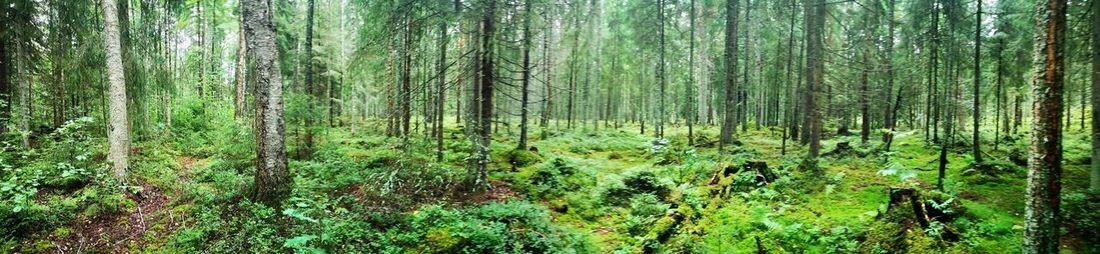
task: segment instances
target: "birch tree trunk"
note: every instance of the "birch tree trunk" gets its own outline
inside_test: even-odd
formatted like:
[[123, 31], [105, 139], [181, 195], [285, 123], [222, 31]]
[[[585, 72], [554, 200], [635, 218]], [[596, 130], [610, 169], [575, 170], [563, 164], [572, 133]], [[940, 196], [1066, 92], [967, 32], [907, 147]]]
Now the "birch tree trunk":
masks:
[[271, 19], [272, 18], [271, 0], [242, 0], [242, 18], [244, 25], [247, 51], [254, 61], [256, 117], [255, 130], [257, 145], [257, 156], [254, 189], [255, 199], [270, 206], [278, 205], [290, 192], [290, 180], [288, 176], [287, 161], [285, 150], [285, 131], [283, 101], [283, 89], [278, 62], [278, 53], [275, 42], [275, 27]]
[[104, 34], [106, 50], [106, 58], [109, 86], [109, 110], [110, 124], [108, 137], [109, 141], [109, 150], [108, 159], [112, 164], [112, 173], [119, 181], [125, 181], [128, 167], [128, 156], [130, 143], [129, 130], [129, 122], [127, 114], [127, 99], [125, 83], [125, 77], [123, 72], [122, 57], [120, 42], [116, 0], [104, 0], [102, 5], [104, 13]]

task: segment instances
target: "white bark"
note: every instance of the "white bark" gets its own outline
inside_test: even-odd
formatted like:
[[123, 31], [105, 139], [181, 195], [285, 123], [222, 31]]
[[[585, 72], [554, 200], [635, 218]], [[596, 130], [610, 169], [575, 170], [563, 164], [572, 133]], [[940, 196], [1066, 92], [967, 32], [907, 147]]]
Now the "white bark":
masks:
[[108, 139], [110, 145], [108, 159], [112, 164], [112, 173], [120, 180], [125, 180], [128, 166], [128, 155], [130, 143], [128, 118], [127, 114], [125, 78], [123, 73], [116, 0], [103, 0], [104, 22], [104, 34], [106, 50], [106, 57], [109, 86], [109, 115], [110, 127]]

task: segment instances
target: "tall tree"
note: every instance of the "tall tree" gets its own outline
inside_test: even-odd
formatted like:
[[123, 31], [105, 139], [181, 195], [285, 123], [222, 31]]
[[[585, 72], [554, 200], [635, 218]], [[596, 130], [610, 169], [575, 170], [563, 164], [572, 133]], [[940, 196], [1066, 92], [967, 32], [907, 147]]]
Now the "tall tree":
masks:
[[737, 34], [738, 24], [739, 0], [726, 0], [726, 22], [725, 20], [726, 35], [724, 59], [725, 65], [724, 77], [725, 79], [724, 116], [720, 132], [719, 146], [719, 150], [723, 149], [727, 144], [732, 144], [733, 136], [736, 131], [736, 114], [738, 90], [736, 81], [737, 63]]
[[[884, 126], [888, 131], [884, 132], [883, 137], [885, 144], [885, 150], [889, 151], [893, 140], [893, 133], [895, 129], [896, 119], [896, 107], [901, 107], [898, 105], [891, 105], [891, 99], [893, 98], [894, 76], [894, 65], [893, 61], [895, 32], [895, 0], [887, 0], [887, 21], [888, 25], [887, 38], [885, 42], [886, 57], [885, 64], [886, 71], [885, 104], [885, 114], [886, 118], [884, 122]], [[898, 95], [900, 99], [901, 94], [899, 91]]]
[[806, 85], [804, 124], [810, 129], [808, 138], [809, 144], [808, 158], [816, 159], [820, 152], [821, 146], [820, 142], [822, 131], [822, 112], [818, 98], [824, 87], [824, 48], [823, 41], [826, 4], [824, 0], [809, 0], [805, 6], [807, 51], [807, 63], [805, 72], [807, 76]]
[[[439, 59], [437, 65], [437, 80], [436, 101], [436, 112], [437, 116], [434, 127], [435, 136], [437, 145], [436, 150], [436, 162], [443, 162], [444, 145], [443, 132], [443, 122], [445, 98], [447, 63], [447, 56], [446, 55], [448, 38], [447, 33], [448, 24], [450, 21], [448, 15], [444, 14], [444, 16], [439, 23]], [[447, 8], [446, 2], [441, 2], [441, 11]]]
[[1092, 21], [1091, 25], [1092, 43], [1092, 73], [1091, 80], [1092, 132], [1092, 153], [1091, 168], [1091, 174], [1090, 189], [1096, 192], [1100, 192], [1100, 158], [1100, 128], [1100, 1], [1094, 0], [1091, 1], [1092, 9]]
[[478, 144], [475, 144], [477, 152], [476, 165], [476, 171], [472, 173], [471, 185], [473, 189], [478, 190], [488, 188], [488, 169], [491, 137], [493, 110], [494, 72], [494, 53], [493, 35], [495, 30], [496, 0], [481, 0], [485, 7], [481, 23], [480, 42], [478, 53], [478, 69], [479, 113]]
[[684, 115], [688, 130], [687, 138], [688, 140], [688, 146], [694, 146], [694, 132], [693, 125], [696, 120], [697, 115], [694, 110], [695, 103], [692, 99], [693, 94], [692, 89], [696, 84], [695, 77], [695, 35], [696, 29], [695, 25], [696, 15], [696, 0], [690, 0], [689, 19], [688, 23], [690, 27], [689, 40], [689, 63], [688, 82], [685, 86], [685, 104]]
[[108, 79], [110, 84], [109, 89], [110, 113], [109, 150], [108, 159], [112, 164], [112, 174], [120, 181], [125, 181], [128, 168], [128, 156], [130, 143], [125, 76], [123, 72], [122, 55], [119, 34], [119, 21], [117, 17], [118, 11], [116, 0], [103, 0], [102, 5], [104, 17], [104, 34], [106, 50], [106, 60]]
[[307, 111], [304, 121], [305, 137], [304, 136], [305, 148], [299, 156], [304, 157], [308, 157], [312, 152], [314, 145], [314, 132], [313, 127], [315, 108], [318, 99], [316, 95], [318, 89], [315, 88], [313, 59], [314, 51], [313, 52], [315, 0], [307, 0], [307, 7], [305, 41], [305, 77], [304, 88], [307, 95], [306, 105]]
[[980, 104], [981, 98], [980, 94], [981, 86], [981, 56], [982, 8], [982, 2], [979, 0], [977, 4], [975, 32], [974, 73], [974, 84], [973, 91], [974, 95], [973, 102], [973, 138], [972, 142], [973, 152], [973, 156], [975, 163], [982, 164], [982, 157], [980, 145], [980, 125], [981, 109]]
[[271, 0], [242, 0], [242, 19], [244, 24], [247, 52], [254, 62], [253, 73], [254, 73], [256, 114], [255, 133], [257, 145], [257, 154], [254, 193], [255, 199], [270, 206], [278, 205], [290, 192], [290, 182], [285, 151], [285, 131], [283, 101], [283, 89], [278, 62], [278, 53], [275, 41], [275, 27], [272, 18]]
[[[236, 63], [235, 75], [234, 112], [235, 119], [243, 119], [245, 110], [245, 71], [246, 47], [244, 35], [243, 21], [239, 23], [238, 42], [238, 47]], [[238, 12], [240, 12], [241, 6], [238, 6]]]
[[1033, 120], [1030, 147], [1028, 182], [1026, 198], [1023, 253], [1058, 253], [1060, 231], [1059, 206], [1061, 189], [1062, 157], [1062, 127], [1061, 122], [1063, 111], [1064, 63], [1064, 46], [1066, 31], [1066, 19], [1067, 7], [1066, 0], [1046, 0], [1036, 3], [1035, 52], [1034, 50], [1035, 76], [1032, 84], [1033, 108]]
[[654, 133], [656, 138], [663, 138], [664, 136], [666, 116], [665, 118], [666, 108], [665, 101], [666, 93], [665, 60], [665, 45], [666, 41], [665, 34], [665, 0], [657, 0], [658, 29], [658, 59], [656, 71], [656, 76], [659, 89], [658, 95], [659, 103], [658, 108], [657, 123], [654, 127]]
[[522, 44], [522, 53], [521, 106], [520, 135], [518, 145], [518, 149], [526, 149], [527, 145], [528, 120], [529, 89], [531, 76], [530, 53], [532, 43], [530, 26], [532, 13], [530, 0], [524, 0], [523, 4], [524, 14], [523, 19]]

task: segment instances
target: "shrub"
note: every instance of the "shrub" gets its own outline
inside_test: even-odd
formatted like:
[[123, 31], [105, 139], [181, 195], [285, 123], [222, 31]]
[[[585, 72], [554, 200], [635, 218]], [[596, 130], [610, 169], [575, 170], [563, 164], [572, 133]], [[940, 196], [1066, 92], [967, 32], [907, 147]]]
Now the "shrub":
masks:
[[599, 191], [606, 202], [616, 205], [623, 205], [635, 195], [644, 193], [653, 195], [661, 199], [665, 199], [670, 192], [671, 180], [660, 178], [650, 170], [637, 170], [633, 171], [629, 171], [620, 178], [612, 176], [607, 178]]

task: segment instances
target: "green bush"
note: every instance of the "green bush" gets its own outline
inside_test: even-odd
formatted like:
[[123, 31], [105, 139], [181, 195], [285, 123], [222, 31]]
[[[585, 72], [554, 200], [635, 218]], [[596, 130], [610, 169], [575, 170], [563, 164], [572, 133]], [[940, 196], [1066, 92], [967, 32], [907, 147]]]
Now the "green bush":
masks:
[[636, 195], [645, 193], [653, 195], [661, 199], [665, 199], [670, 192], [672, 184], [671, 180], [658, 177], [652, 170], [633, 170], [625, 173], [621, 178], [617, 177], [608, 177], [601, 186], [599, 191], [606, 202], [615, 205], [620, 205], [624, 204]]
[[1067, 230], [1072, 234], [1077, 235], [1088, 242], [1085, 246], [1098, 246], [1100, 242], [1095, 236], [1100, 236], [1100, 194], [1093, 193], [1093, 194], [1077, 192], [1064, 194], [1062, 197], [1061, 209]]
[[509, 163], [514, 167], [524, 167], [538, 163], [543, 159], [539, 155], [524, 149], [514, 149], [508, 151], [505, 155], [505, 157]]

